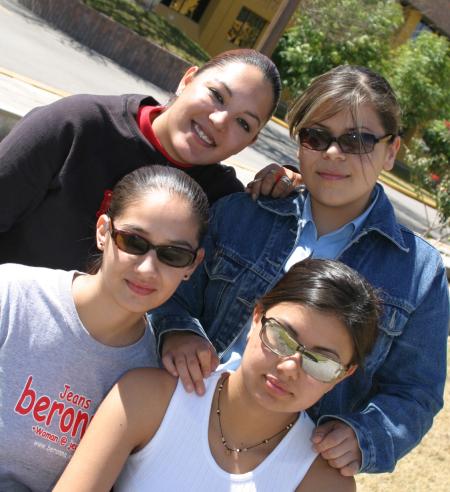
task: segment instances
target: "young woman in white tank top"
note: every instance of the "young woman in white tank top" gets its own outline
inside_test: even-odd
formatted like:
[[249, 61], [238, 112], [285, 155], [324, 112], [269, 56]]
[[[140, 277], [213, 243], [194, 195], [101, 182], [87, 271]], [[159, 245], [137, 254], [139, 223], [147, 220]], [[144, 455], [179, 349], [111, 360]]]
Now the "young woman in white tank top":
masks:
[[373, 346], [377, 334], [378, 300], [371, 286], [355, 272], [341, 263], [329, 260], [308, 259], [293, 266], [274, 288], [261, 299], [254, 311], [251, 330], [241, 364], [236, 372], [215, 374], [207, 382], [207, 392], [203, 397], [186, 393], [181, 383], [164, 371], [156, 369], [140, 369], [129, 372], [117, 383], [101, 406], [73, 458], [56, 486], [55, 491], [109, 491], [116, 481], [115, 491], [257, 491], [355, 491], [354, 478], [342, 476], [313, 451], [310, 438], [314, 426], [304, 411], [338, 383], [352, 374]]

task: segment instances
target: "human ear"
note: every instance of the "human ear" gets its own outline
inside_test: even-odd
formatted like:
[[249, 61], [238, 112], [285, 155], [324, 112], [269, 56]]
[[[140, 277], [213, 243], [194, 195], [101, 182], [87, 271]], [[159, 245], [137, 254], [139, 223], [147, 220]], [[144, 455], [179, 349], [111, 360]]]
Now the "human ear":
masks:
[[349, 377], [354, 374], [355, 371], [357, 370], [358, 366], [357, 364], [352, 364], [346, 371], [344, 375], [341, 380], [345, 379], [348, 377]]
[[199, 68], [198, 66], [192, 66], [186, 71], [178, 85], [176, 92], [177, 96], [181, 94], [187, 85], [192, 82], [193, 79]]
[[97, 248], [102, 251], [103, 251], [107, 233], [110, 229], [110, 218], [105, 214], [101, 214], [97, 221], [96, 228], [96, 236]]
[[383, 168], [385, 171], [389, 171], [393, 168], [395, 161], [396, 156], [399, 150], [401, 144], [401, 140], [399, 136], [396, 136], [393, 142], [387, 146], [385, 161]]
[[198, 266], [203, 260], [205, 255], [205, 251], [204, 248], [200, 248], [197, 252], [197, 253], [196, 257], [193, 263], [188, 267], [186, 267], [186, 273], [184, 276], [184, 280], [188, 280], [192, 274]]
[[258, 324], [261, 320], [262, 316], [264, 315], [263, 306], [258, 302], [254, 306], [252, 318], [253, 324]]

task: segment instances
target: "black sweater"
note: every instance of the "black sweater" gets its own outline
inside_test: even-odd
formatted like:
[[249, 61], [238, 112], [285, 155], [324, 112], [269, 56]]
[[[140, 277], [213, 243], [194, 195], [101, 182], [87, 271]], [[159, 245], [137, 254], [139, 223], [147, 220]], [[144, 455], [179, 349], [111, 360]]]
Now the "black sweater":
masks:
[[[166, 158], [153, 147], [140, 131], [136, 119], [139, 105], [158, 105], [154, 98], [138, 95], [109, 96], [77, 95], [64, 98], [50, 105], [34, 109], [26, 115], [0, 144], [0, 263], [11, 262], [65, 269], [84, 269], [89, 255], [95, 250], [95, 235], [96, 213], [99, 209], [105, 189], [112, 189], [115, 183], [126, 174], [143, 165], [159, 164], [170, 165]], [[237, 178], [233, 168], [219, 164], [184, 169], [204, 189], [211, 203], [230, 193], [243, 190], [243, 185]]]

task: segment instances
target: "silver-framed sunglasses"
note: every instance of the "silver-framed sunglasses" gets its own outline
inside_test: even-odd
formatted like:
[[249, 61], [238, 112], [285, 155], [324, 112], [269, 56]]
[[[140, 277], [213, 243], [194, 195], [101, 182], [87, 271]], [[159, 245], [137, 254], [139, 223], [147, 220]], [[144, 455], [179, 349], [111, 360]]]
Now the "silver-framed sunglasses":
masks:
[[348, 368], [340, 363], [320, 353], [308, 349], [297, 341], [294, 334], [290, 329], [284, 326], [274, 318], [267, 318], [262, 315], [260, 337], [261, 341], [267, 348], [280, 357], [289, 357], [295, 355], [298, 351], [301, 355], [301, 368], [308, 374], [319, 381], [326, 383], [330, 383], [338, 379], [346, 373]]

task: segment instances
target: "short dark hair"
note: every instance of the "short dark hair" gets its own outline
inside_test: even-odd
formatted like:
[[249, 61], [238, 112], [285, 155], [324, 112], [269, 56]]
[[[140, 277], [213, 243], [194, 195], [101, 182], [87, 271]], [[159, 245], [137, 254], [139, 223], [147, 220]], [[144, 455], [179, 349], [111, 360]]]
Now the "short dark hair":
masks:
[[264, 312], [278, 304], [285, 302], [296, 303], [324, 313], [335, 315], [342, 321], [351, 337], [353, 344], [353, 357], [351, 363], [362, 366], [365, 358], [373, 348], [378, 334], [378, 323], [380, 311], [380, 301], [376, 291], [359, 273], [339, 261], [322, 259], [306, 259], [295, 264], [269, 292], [260, 299], [259, 303]]
[[272, 60], [265, 55], [253, 49], [233, 49], [219, 54], [212, 58], [198, 69], [196, 76], [209, 69], [217, 67], [223, 67], [231, 63], [241, 63], [254, 66], [258, 68], [272, 87], [273, 101], [269, 117], [274, 113], [278, 104], [281, 92], [281, 80], [279, 72]]

